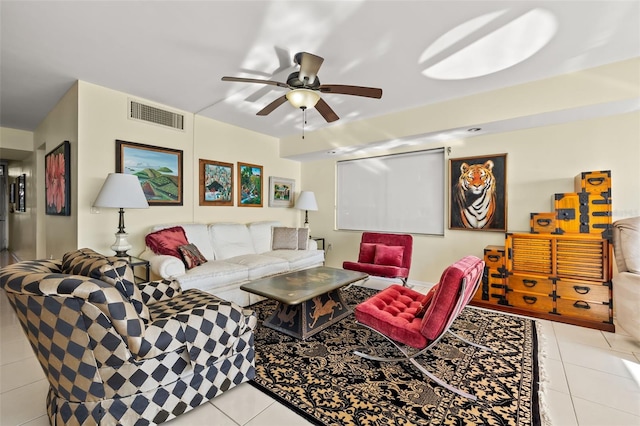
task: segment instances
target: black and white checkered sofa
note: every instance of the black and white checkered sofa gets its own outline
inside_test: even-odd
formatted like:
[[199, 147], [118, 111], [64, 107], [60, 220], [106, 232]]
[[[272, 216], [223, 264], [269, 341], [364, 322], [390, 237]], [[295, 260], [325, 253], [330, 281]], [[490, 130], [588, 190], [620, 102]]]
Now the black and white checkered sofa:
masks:
[[131, 269], [126, 261], [113, 257], [105, 257], [89, 249], [82, 249], [64, 255], [62, 260], [41, 260], [20, 262], [0, 269], [0, 283], [12, 305], [50, 383], [46, 404], [51, 424], [56, 425], [141, 425], [162, 423], [194, 408], [225, 391], [255, 377], [254, 334], [257, 318], [252, 311], [195, 289], [182, 292], [177, 282], [164, 280], [135, 285]]

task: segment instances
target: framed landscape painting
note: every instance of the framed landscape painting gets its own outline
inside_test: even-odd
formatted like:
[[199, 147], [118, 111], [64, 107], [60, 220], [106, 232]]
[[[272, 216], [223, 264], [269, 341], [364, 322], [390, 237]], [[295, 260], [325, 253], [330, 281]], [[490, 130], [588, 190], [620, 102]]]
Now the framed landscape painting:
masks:
[[146, 198], [150, 206], [157, 205], [183, 205], [183, 152], [184, 151], [130, 142], [116, 140], [116, 172], [136, 175], [139, 180]]
[[263, 201], [262, 196], [263, 190], [263, 167], [258, 165], [243, 163], [238, 162], [238, 207], [263, 207]]
[[507, 226], [506, 173], [506, 154], [491, 155], [452, 159], [449, 160], [450, 190], [449, 217], [449, 229], [497, 231], [506, 232]]
[[200, 200], [199, 205], [204, 206], [233, 206], [233, 164], [201, 159], [199, 161], [199, 190]]
[[295, 184], [295, 180], [271, 176], [269, 179], [269, 207], [294, 207]]
[[65, 141], [45, 155], [45, 214], [49, 215], [70, 216], [70, 149], [70, 145], [69, 141]]

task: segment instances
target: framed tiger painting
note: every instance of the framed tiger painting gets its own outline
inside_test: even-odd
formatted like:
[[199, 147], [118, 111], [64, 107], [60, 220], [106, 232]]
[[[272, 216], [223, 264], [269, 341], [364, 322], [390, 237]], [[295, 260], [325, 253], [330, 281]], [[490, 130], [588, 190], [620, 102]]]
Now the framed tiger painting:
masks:
[[507, 153], [492, 155], [449, 159], [450, 192], [449, 215], [449, 229], [495, 231], [506, 232], [507, 228], [506, 158]]

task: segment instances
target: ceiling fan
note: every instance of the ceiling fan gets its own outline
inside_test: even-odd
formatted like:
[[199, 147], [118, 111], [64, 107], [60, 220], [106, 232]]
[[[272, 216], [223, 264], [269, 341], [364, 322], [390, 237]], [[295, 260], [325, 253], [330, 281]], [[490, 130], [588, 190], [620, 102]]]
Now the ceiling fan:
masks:
[[222, 81], [254, 83], [276, 86], [290, 90], [286, 94], [276, 99], [257, 112], [257, 115], [264, 116], [269, 114], [288, 100], [295, 107], [304, 110], [315, 107], [327, 122], [332, 122], [338, 120], [338, 116], [328, 104], [321, 98], [319, 93], [341, 94], [374, 98], [378, 99], [382, 98], [382, 89], [377, 88], [347, 85], [327, 84], [321, 84], [317, 76], [318, 71], [324, 60], [323, 58], [306, 52], [300, 52], [294, 55], [294, 63], [299, 65], [299, 71], [292, 72], [288, 77], [286, 83], [270, 80], [223, 76]]

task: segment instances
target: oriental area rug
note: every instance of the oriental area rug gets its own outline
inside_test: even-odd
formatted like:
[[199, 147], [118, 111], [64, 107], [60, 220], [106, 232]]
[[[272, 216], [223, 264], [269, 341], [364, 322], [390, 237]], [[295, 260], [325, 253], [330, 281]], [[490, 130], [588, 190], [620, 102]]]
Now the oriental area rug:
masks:
[[[448, 334], [428, 353], [419, 357], [419, 361], [444, 381], [476, 396], [478, 401], [472, 401], [447, 390], [431, 381], [408, 362], [380, 362], [367, 360], [353, 354], [356, 350], [392, 357], [402, 356], [388, 341], [355, 322], [353, 314], [304, 341], [296, 339], [262, 325], [262, 321], [275, 309], [276, 301], [267, 300], [250, 306], [257, 312], [260, 322], [255, 334], [256, 362], [256, 377], [251, 384], [317, 425], [541, 425], [538, 397], [538, 344], [534, 320], [467, 307], [453, 325], [452, 331], [464, 338], [493, 349], [488, 351], [473, 347]], [[352, 307], [377, 291], [354, 286], [343, 290], [344, 300]]]

